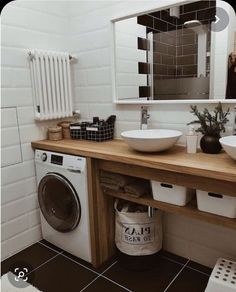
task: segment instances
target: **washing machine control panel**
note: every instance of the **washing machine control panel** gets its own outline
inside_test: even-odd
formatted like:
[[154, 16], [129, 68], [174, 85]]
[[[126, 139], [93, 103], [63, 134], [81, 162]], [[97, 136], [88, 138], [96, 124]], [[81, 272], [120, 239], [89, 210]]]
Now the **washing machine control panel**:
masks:
[[84, 171], [86, 168], [86, 158], [82, 157], [53, 152], [41, 150], [36, 149], [35, 154], [35, 161], [50, 165], [54, 165], [56, 167], [62, 167], [74, 172], [79, 172], [77, 173]]

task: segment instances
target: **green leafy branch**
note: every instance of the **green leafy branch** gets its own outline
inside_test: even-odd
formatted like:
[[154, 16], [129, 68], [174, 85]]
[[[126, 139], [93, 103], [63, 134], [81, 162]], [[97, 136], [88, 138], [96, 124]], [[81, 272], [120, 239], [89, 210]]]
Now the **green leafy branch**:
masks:
[[221, 132], [225, 132], [225, 124], [229, 121], [227, 117], [230, 113], [230, 109], [228, 108], [224, 113], [221, 102], [219, 102], [217, 106], [215, 108], [213, 113], [212, 115], [206, 107], [202, 112], [199, 111], [196, 105], [190, 105], [191, 109], [190, 113], [192, 113], [199, 119], [188, 123], [188, 125], [195, 124], [200, 124], [200, 126], [196, 131], [196, 132], [200, 132], [205, 135], [205, 134], [210, 135], [220, 135]]

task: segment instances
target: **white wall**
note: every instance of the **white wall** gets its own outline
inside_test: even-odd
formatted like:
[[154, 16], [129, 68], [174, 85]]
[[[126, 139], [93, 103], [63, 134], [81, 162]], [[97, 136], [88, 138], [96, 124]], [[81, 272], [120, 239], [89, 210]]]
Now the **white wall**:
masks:
[[[70, 25], [72, 50], [78, 57], [79, 61], [74, 71], [76, 108], [81, 109], [83, 119], [90, 119], [94, 116], [99, 116], [105, 118], [112, 113], [117, 115], [116, 132], [116, 136], [119, 137], [120, 133], [125, 130], [138, 128], [140, 119], [140, 106], [132, 105], [116, 105], [112, 103], [111, 70], [111, 65], [110, 50], [111, 46], [110, 37], [110, 19], [133, 12], [144, 9], [149, 9], [151, 4], [157, 6], [157, 1], [146, 3], [142, 1], [127, 1], [123, 2], [109, 1], [93, 2], [88, 1], [84, 2], [70, 2]], [[236, 232], [228, 229], [192, 220], [179, 216], [166, 214], [164, 222], [164, 247], [168, 250], [184, 256], [189, 257], [199, 262], [210, 266], [214, 265], [217, 257], [224, 256], [236, 260]], [[179, 129], [186, 133], [187, 129], [186, 124], [193, 119], [193, 115], [189, 113], [189, 105], [171, 104], [166, 105], [150, 106], [150, 127]], [[233, 115], [231, 115], [228, 129], [229, 133], [232, 129], [233, 119]], [[206, 106], [213, 109], [214, 105], [200, 105], [199, 108], [202, 109]], [[158, 1], [159, 5], [164, 4], [168, 5], [168, 1]], [[185, 136], [180, 142], [185, 143]], [[230, 105], [232, 111], [234, 105]]]
[[2, 257], [3, 259], [22, 249], [40, 239], [41, 235], [34, 164], [34, 156], [30, 145], [31, 141], [46, 138], [46, 128], [49, 123], [35, 123], [33, 113], [32, 91], [30, 78], [29, 65], [27, 58], [27, 51], [31, 48], [58, 50], [66, 50], [68, 45], [67, 36], [68, 29], [67, 4], [63, 2], [57, 3], [45, 1], [14, 1], [5, 6], [1, 15], [2, 48], [1, 46], [2, 60], [1, 68], [2, 76], [1, 106], [2, 124], [2, 195], [1, 199], [2, 203], [2, 218], [1, 222], [2, 232]]
[[146, 27], [141, 25], [137, 24], [137, 17], [133, 17], [119, 22], [116, 22], [114, 26], [115, 50], [116, 81], [117, 99], [131, 98], [136, 99], [139, 95], [139, 86], [147, 86], [147, 76], [144, 74], [139, 74], [138, 69], [138, 62], [147, 62], [146, 51], [142, 50], [137, 50], [137, 37], [146, 38]]

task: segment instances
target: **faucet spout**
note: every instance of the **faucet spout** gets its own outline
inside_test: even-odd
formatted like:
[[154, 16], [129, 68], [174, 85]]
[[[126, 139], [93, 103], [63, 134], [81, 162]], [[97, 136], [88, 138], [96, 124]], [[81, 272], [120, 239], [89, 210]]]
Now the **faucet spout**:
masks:
[[140, 128], [141, 130], [146, 129], [147, 129], [148, 121], [148, 120], [150, 117], [150, 115], [148, 113], [148, 107], [146, 106], [142, 106], [141, 109], [141, 119]]

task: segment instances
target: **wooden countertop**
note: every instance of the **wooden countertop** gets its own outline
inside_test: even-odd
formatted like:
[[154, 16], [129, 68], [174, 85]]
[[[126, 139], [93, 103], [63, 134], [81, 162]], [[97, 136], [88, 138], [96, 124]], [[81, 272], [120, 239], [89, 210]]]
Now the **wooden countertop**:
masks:
[[165, 152], [159, 153], [143, 153], [135, 151], [130, 148], [121, 140], [116, 140], [98, 143], [100, 142], [76, 140], [67, 140], [55, 141], [43, 140], [41, 141], [32, 142], [32, 147], [35, 149], [40, 149], [93, 158], [141, 166], [157, 169], [180, 173], [193, 175], [221, 180], [236, 183], [236, 162], [225, 153], [215, 154], [215, 155], [199, 152], [195, 154], [187, 154], [185, 148], [177, 145]]

